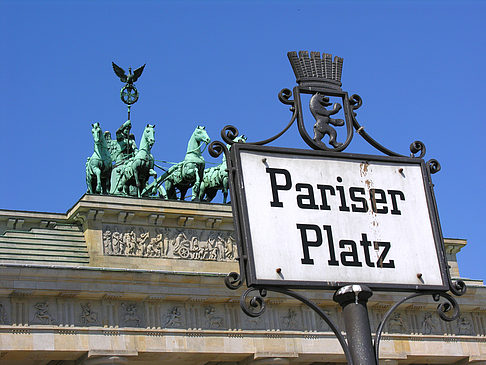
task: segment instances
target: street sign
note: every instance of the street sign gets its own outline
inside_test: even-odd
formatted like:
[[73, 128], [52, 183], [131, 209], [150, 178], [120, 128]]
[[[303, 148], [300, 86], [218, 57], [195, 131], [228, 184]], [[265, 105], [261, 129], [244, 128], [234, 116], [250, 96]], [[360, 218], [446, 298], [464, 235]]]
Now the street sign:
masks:
[[413, 291], [449, 289], [444, 252], [438, 217], [429, 176], [424, 161], [419, 158], [374, 156], [331, 152], [288, 149], [241, 144], [234, 144], [231, 150], [232, 160], [236, 162], [235, 190], [239, 229], [241, 233], [244, 264], [246, 268], [248, 285], [268, 285], [292, 288], [317, 288], [336, 289], [349, 284], [366, 284], [372, 289]]

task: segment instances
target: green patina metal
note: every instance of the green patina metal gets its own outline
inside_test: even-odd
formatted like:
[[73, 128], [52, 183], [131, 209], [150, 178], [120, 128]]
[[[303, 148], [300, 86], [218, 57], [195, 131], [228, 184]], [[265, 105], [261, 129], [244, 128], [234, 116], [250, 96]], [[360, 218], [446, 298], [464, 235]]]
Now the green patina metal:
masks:
[[[119, 194], [124, 187], [121, 181], [124, 174], [125, 165], [138, 151], [133, 135], [134, 134], [130, 134], [131, 128], [131, 121], [127, 120], [116, 132], [116, 140], [110, 140], [110, 149], [114, 163], [115, 163], [111, 176], [111, 187], [110, 194]], [[104, 134], [109, 135], [109, 132]]]
[[110, 177], [112, 169], [112, 157], [106, 140], [99, 123], [92, 124], [92, 133], [94, 141], [94, 151], [91, 157], [88, 157], [86, 164], [86, 180], [88, 191], [88, 193], [107, 194], [110, 190]]
[[[141, 138], [139, 148], [137, 146], [134, 135], [130, 133], [132, 125], [130, 119], [120, 126], [116, 132], [116, 140], [112, 139], [110, 131], [102, 133], [99, 123], [93, 123], [94, 152], [92, 156], [88, 158], [86, 165], [86, 180], [89, 194], [103, 194], [125, 196], [150, 197], [158, 197], [164, 199], [177, 199], [184, 200], [187, 190], [192, 187], [192, 200], [198, 200], [201, 196], [200, 187], [204, 180], [204, 173], [213, 175], [216, 168], [222, 170], [226, 163], [224, 159], [222, 164], [210, 169], [205, 169], [205, 160], [202, 154], [205, 147], [211, 140], [203, 126], [197, 126], [189, 140], [184, 160], [173, 165], [158, 178], [156, 173], [154, 159], [151, 150], [155, 142], [155, 136], [154, 125], [147, 124]], [[215, 189], [214, 176], [208, 179], [204, 189]], [[227, 178], [226, 183], [222, 182], [218, 186], [227, 193]], [[153, 176], [153, 181], [149, 184], [149, 178]], [[176, 196], [179, 191], [180, 197]]]
[[[210, 140], [204, 126], [197, 126], [190, 138], [184, 160], [170, 167], [168, 171], [154, 181], [154, 183], [148, 186], [145, 190], [151, 192], [158, 191], [159, 195], [164, 198], [173, 199], [178, 199], [177, 192], [178, 189], [180, 193], [179, 199], [184, 200], [187, 190], [192, 187], [192, 200], [195, 201], [199, 200], [199, 190], [203, 177], [205, 166], [205, 160], [202, 154], [202, 143], [209, 144]], [[163, 182], [166, 188], [161, 187]]]
[[[149, 179], [152, 175], [156, 180], [157, 174], [154, 169], [154, 159], [151, 153], [151, 149], [155, 141], [154, 125], [147, 124], [142, 135], [139, 149], [135, 152], [133, 157], [129, 157], [120, 167], [122, 167], [116, 187], [113, 191], [114, 194], [119, 194], [121, 191], [123, 195], [136, 195], [141, 198], [143, 189], [145, 189]], [[129, 138], [129, 147], [131, 141]]]
[[[189, 140], [185, 157], [183, 161], [176, 163], [167, 170], [155, 165], [151, 150], [155, 142], [154, 125], [147, 124], [143, 133], [138, 148], [134, 136], [131, 132], [130, 108], [140, 97], [134, 84], [143, 72], [145, 65], [141, 66], [133, 72], [130, 67], [128, 74], [120, 67], [112, 63], [114, 72], [125, 84], [121, 90], [120, 95], [123, 102], [128, 105], [128, 120], [119, 127], [116, 132], [116, 139], [112, 139], [112, 134], [108, 131], [102, 132], [100, 123], [92, 123], [92, 131], [94, 142], [94, 151], [92, 156], [87, 159], [86, 166], [86, 172], [87, 194], [102, 194], [124, 196], [151, 197], [158, 197], [162, 199], [177, 199], [184, 200], [188, 189], [192, 187], [192, 200], [196, 201], [201, 200], [210, 202], [215, 196], [218, 190], [222, 190], [225, 204], [227, 200], [228, 188], [228, 173], [226, 169], [226, 161], [224, 156], [222, 163], [214, 167], [205, 169], [205, 160], [202, 154], [206, 146], [211, 142], [204, 126], [196, 127]], [[160, 168], [165, 171], [158, 179], [154, 167]], [[243, 142], [247, 139], [243, 136], [237, 138], [234, 142]], [[149, 178], [153, 176], [153, 181], [149, 184]]]
[[[222, 163], [218, 165], [204, 170], [204, 174], [203, 179], [200, 185], [199, 198], [201, 201], [205, 201], [210, 202], [214, 199], [218, 191], [221, 190], [223, 194], [223, 204], [226, 204], [227, 200], [228, 192], [228, 173], [226, 159], [226, 157], [223, 153], [223, 158]], [[239, 136], [232, 140], [236, 143], [245, 143], [247, 139], [245, 136]], [[228, 151], [231, 147], [229, 144], [227, 144]]]

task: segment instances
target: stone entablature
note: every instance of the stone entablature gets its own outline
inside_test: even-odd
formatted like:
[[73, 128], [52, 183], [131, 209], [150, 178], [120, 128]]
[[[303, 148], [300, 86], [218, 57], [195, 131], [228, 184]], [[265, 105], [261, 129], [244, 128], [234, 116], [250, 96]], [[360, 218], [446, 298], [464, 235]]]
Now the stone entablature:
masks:
[[[48, 330], [70, 327], [73, 331], [81, 331], [86, 327], [102, 329], [115, 328], [120, 331], [130, 331], [135, 328], [166, 332], [172, 329], [178, 329], [204, 331], [210, 330], [227, 331], [238, 331], [239, 335], [272, 331], [292, 333], [296, 336], [317, 336], [332, 335], [332, 332], [325, 322], [312, 311], [299, 303], [270, 300], [268, 311], [258, 318], [247, 318], [233, 298], [219, 298], [207, 296], [185, 299], [183, 294], [178, 300], [177, 296], [171, 296], [170, 300], [164, 299], [165, 295], [154, 296], [146, 294], [145, 298], [139, 299], [129, 296], [104, 294], [99, 298], [92, 298], [93, 293], [87, 294], [61, 293], [55, 296], [45, 295], [34, 295], [32, 291], [12, 291], [9, 296], [0, 298], [0, 332], [11, 332], [20, 327]], [[430, 338], [449, 336], [456, 338], [486, 336], [486, 315], [482, 309], [463, 313], [458, 321], [450, 322], [441, 321], [435, 312], [431, 302], [415, 303], [393, 315], [383, 333], [395, 336], [419, 339], [423, 336]], [[327, 299], [323, 306], [326, 312], [334, 322], [343, 325], [340, 320], [340, 309]], [[385, 311], [381, 305], [373, 306], [369, 309], [372, 328], [375, 330]]]
[[[291, 363], [308, 364], [325, 359], [343, 360], [337, 340], [324, 322], [305, 306], [289, 297], [271, 294], [267, 301], [267, 311], [259, 318], [249, 318], [240, 309], [238, 303], [241, 290], [231, 291], [223, 286], [223, 274], [110, 269], [19, 266], [3, 264], [0, 288], [0, 346], [6, 360], [17, 351], [23, 351], [28, 356], [32, 343], [47, 336], [54, 345], [55, 351], [74, 354], [89, 353], [93, 356], [108, 353], [118, 355], [131, 354], [127, 357], [139, 361], [158, 353], [177, 353], [179, 360], [195, 352], [208, 361], [224, 354], [225, 358], [240, 361], [259, 353], [287, 358]], [[480, 286], [472, 286], [465, 298], [460, 298], [463, 314], [459, 320], [449, 323], [441, 321], [435, 311], [437, 304], [429, 297], [421, 297], [405, 305], [392, 317], [385, 330], [382, 353], [385, 358], [400, 358], [407, 363], [425, 356], [448, 357], [447, 363], [455, 363], [465, 356], [475, 353], [477, 359], [486, 360], [486, 290]], [[369, 305], [371, 325], [375, 328], [387, 309], [404, 295], [399, 293], [375, 293]], [[340, 308], [332, 300], [333, 293], [314, 291], [306, 294], [324, 308], [335, 322], [342, 326]], [[397, 346], [405, 350], [396, 354]]]
[[[118, 363], [171, 364], [303, 364], [344, 362], [342, 351], [330, 329], [306, 307], [289, 297], [271, 294], [267, 300], [267, 311], [258, 319], [247, 317], [238, 306], [241, 290], [229, 291], [222, 282], [228, 272], [238, 270], [231, 207], [226, 205], [89, 195], [85, 195], [65, 214], [0, 211], [0, 365], [34, 364], [38, 360], [73, 360], [64, 364], [111, 363], [116, 356]], [[462, 312], [460, 319], [451, 323], [440, 321], [435, 311], [437, 304], [429, 297], [420, 297], [402, 306], [390, 320], [385, 330], [381, 350], [381, 357], [395, 363], [458, 363], [462, 361], [486, 361], [486, 290], [481, 281], [468, 281], [468, 292], [458, 299]], [[375, 328], [387, 310], [406, 293], [374, 293], [369, 303], [371, 325]], [[312, 291], [305, 294], [325, 309], [342, 328], [340, 309], [332, 300], [331, 292]], [[449, 263], [453, 269], [453, 276], [459, 276], [456, 255], [465, 244], [464, 240], [453, 239], [445, 241]], [[84, 256], [73, 260], [73, 255]]]
[[[92, 195], [84, 195], [66, 214], [8, 211], [0, 211], [0, 262], [19, 262], [51, 265], [109, 267], [186, 271], [193, 268], [197, 270], [222, 272], [220, 262], [235, 262], [237, 256], [231, 207], [227, 205], [108, 196]], [[456, 255], [467, 242], [463, 239], [445, 239], [446, 251], [452, 277], [459, 277]], [[175, 260], [196, 261], [188, 264]], [[235, 263], [233, 270], [238, 269]]]
[[98, 223], [113, 224], [132, 224], [146, 226], [181, 227], [188, 227], [196, 229], [215, 229], [233, 231], [233, 225], [232, 211], [230, 205], [161, 200], [157, 199], [126, 197], [91, 195], [84, 195], [66, 214], [66, 220], [87, 224], [88, 228], [95, 228]]

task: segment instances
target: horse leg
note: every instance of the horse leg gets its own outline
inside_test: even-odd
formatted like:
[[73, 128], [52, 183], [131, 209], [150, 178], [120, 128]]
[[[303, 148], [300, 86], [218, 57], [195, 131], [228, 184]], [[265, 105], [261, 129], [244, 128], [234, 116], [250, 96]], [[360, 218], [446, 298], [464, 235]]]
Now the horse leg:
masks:
[[96, 176], [96, 192], [97, 194], [101, 194], [102, 193], [101, 176], [101, 169], [98, 167], [94, 167], [93, 170]]
[[205, 198], [206, 188], [206, 184], [204, 180], [204, 178], [200, 185], [199, 190], [199, 200], [201, 201], [205, 201], [204, 196]]
[[109, 165], [108, 167], [107, 165], [106, 176], [104, 180], [104, 194], [109, 194], [109, 193], [111, 189], [111, 165]]
[[223, 204], [226, 204], [227, 200], [228, 192], [228, 177], [224, 177], [222, 183], [223, 202]]
[[184, 199], [188, 189], [188, 187], [184, 187], [180, 188], [180, 200], [186, 200]]
[[141, 164], [135, 163], [132, 164], [132, 169], [135, 181], [135, 184], [137, 188], [137, 195], [140, 199], [141, 195], [141, 189], [142, 189], [140, 181], [139, 172], [138, 170]]
[[199, 201], [199, 196], [200, 186], [202, 179], [200, 175], [199, 168], [198, 170], [197, 165], [194, 169], [195, 176], [196, 180], [192, 188], [192, 201]]
[[88, 162], [86, 164], [86, 175], [87, 193], [89, 194], [93, 194], [92, 179], [91, 172], [89, 166], [89, 159]]
[[213, 188], [208, 190], [207, 189], [206, 196], [206, 200], [204, 201], [210, 202], [214, 199], [216, 195], [218, 190]]
[[165, 189], [167, 194], [167, 198], [170, 199], [177, 199], [177, 197], [175, 191], [175, 187], [171, 180], [169, 179], [168, 178], [165, 182]]
[[158, 190], [159, 196], [161, 198], [165, 200], [169, 199], [168, 198], [167, 192], [166, 191], [163, 185], [160, 185], [157, 190]]

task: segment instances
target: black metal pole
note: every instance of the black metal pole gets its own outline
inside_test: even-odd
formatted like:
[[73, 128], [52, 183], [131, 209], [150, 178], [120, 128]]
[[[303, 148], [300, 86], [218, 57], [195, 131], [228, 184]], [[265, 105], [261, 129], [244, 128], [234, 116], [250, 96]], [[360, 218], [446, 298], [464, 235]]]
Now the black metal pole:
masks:
[[333, 299], [340, 304], [343, 310], [343, 316], [345, 324], [348, 345], [354, 365], [377, 365], [372, 341], [370, 324], [367, 307], [367, 301], [372, 295], [371, 289], [364, 285], [349, 285], [341, 288], [335, 292]]

